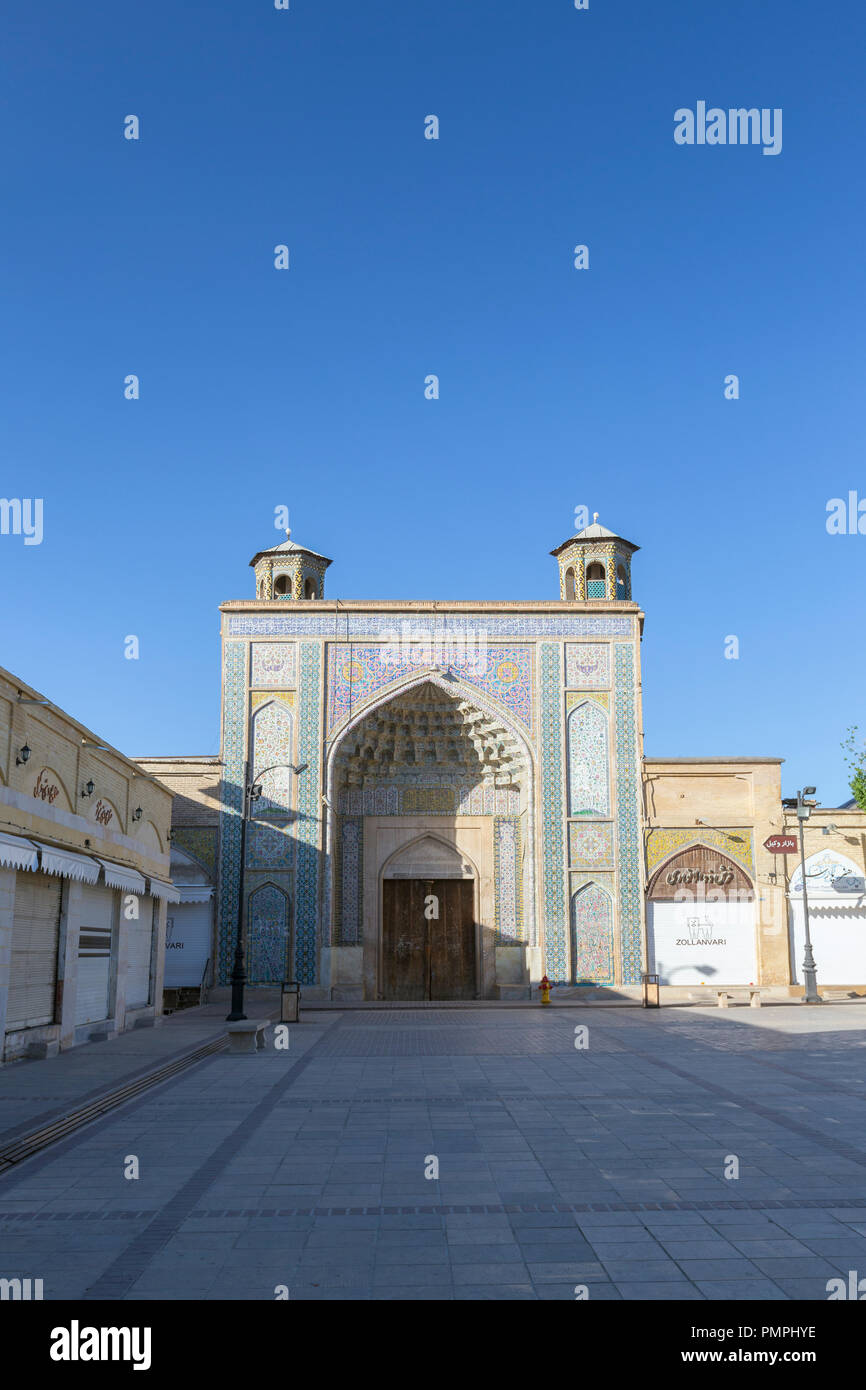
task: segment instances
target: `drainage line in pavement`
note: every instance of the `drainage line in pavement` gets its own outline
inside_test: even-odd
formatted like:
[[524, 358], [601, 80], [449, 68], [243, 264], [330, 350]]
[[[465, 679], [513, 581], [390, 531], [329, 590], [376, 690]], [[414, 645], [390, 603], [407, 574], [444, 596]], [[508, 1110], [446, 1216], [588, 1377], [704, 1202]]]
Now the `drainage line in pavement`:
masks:
[[53, 1121], [25, 1134], [0, 1150], [0, 1174], [58, 1141], [83, 1126], [152, 1087], [193, 1066], [228, 1046], [228, 1037], [222, 1036], [114, 1090], [109, 1092]]

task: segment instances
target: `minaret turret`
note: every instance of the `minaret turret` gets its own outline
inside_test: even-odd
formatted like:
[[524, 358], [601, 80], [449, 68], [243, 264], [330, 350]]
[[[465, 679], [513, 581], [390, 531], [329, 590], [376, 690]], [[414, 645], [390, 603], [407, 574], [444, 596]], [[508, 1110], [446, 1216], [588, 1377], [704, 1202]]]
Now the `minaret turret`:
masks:
[[550, 553], [558, 559], [560, 572], [560, 598], [567, 601], [584, 601], [588, 599], [631, 600], [631, 557], [640, 548], [597, 523], [599, 513], [593, 513], [593, 523], [568, 539]]
[[324, 598], [324, 574], [331, 560], [292, 541], [290, 530], [286, 529], [286, 541], [277, 546], [258, 552], [249, 563], [256, 573], [256, 598], [279, 601]]

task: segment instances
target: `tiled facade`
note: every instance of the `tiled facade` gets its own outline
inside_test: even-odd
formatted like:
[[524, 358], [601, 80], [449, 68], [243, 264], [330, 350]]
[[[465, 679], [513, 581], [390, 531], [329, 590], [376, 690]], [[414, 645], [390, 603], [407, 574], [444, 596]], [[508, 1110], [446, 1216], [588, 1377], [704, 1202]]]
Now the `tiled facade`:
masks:
[[[447, 611], [427, 605], [310, 605], [276, 602], [224, 605], [224, 751], [227, 797], [223, 811], [219, 958], [223, 983], [230, 977], [237, 908], [238, 865], [236, 795], [246, 757], [256, 775], [273, 763], [289, 763], [300, 771], [265, 775], [255, 815], [278, 823], [250, 826], [246, 859], [256, 888], [247, 883], [247, 930], [278, 941], [283, 902], [292, 912], [290, 973], [309, 989], [323, 988], [322, 952], [361, 946], [380, 927], [365, 908], [365, 822], [440, 825], [449, 836], [462, 824], [489, 823], [490, 917], [494, 943], [528, 952], [530, 975], [546, 972], [555, 985], [575, 982], [575, 951], [599, 983], [637, 983], [640, 971], [640, 912], [631, 863], [620, 874], [620, 856], [638, 851], [635, 789], [639, 782], [639, 738], [621, 727], [629, 715], [629, 683], [637, 670], [640, 616], [636, 607], [605, 602], [590, 612], [556, 610], [557, 604], [455, 606]], [[329, 768], [371, 709], [387, 717], [389, 704], [428, 679], [502, 729], [521, 749], [516, 785], [497, 785], [440, 768], [398, 767], [363, 785], [337, 785]], [[572, 906], [580, 872], [590, 871], [597, 889]], [[262, 972], [262, 950], [250, 943], [248, 970]], [[607, 934], [598, 926], [604, 903], [612, 904]], [[632, 659], [621, 671], [615, 664], [625, 649]], [[266, 879], [282, 896], [262, 894]]]

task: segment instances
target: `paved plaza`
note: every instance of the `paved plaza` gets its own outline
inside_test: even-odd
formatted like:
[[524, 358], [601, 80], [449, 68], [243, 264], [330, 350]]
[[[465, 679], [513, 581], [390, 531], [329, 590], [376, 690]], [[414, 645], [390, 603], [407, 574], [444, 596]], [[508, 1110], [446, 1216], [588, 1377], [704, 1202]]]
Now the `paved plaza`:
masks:
[[[281, 1285], [292, 1299], [572, 1299], [583, 1285], [590, 1300], [827, 1300], [827, 1280], [866, 1274], [866, 1004], [840, 1003], [812, 1009], [793, 1003], [753, 1009], [594, 1007], [326, 1008], [306, 1011], [290, 1031], [290, 1048], [243, 1058], [220, 1052], [0, 1176], [0, 1276], [43, 1278], [45, 1299], [272, 1299]], [[213, 1008], [45, 1061], [20, 1063], [0, 1073], [0, 1143], [83, 1097], [220, 1034], [220, 1011]], [[138, 1158], [140, 1177], [123, 1177], [131, 1156]]]

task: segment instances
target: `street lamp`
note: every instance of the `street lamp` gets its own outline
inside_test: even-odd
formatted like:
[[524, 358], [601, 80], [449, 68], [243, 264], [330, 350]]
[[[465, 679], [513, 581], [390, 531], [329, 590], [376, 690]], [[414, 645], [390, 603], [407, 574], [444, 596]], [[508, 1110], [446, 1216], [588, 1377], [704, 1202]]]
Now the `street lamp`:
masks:
[[804, 985], [805, 989], [803, 1002], [809, 1004], [818, 1004], [823, 1002], [817, 988], [816, 967], [812, 950], [806, 877], [804, 837], [804, 827], [816, 803], [805, 799], [815, 796], [816, 788], [812, 786], [798, 791], [796, 798], [786, 799], [783, 803], [787, 808], [795, 810], [798, 819], [805, 932], [805, 942], [803, 966]]
[[279, 768], [287, 768], [297, 774], [306, 769], [307, 763], [297, 767], [289, 764], [277, 764], [262, 770], [251, 782], [249, 776], [249, 762], [245, 760], [243, 776], [241, 823], [239, 888], [235, 950], [232, 977], [231, 1011], [225, 1021], [243, 1021], [246, 1017], [244, 1010], [244, 990], [246, 982], [244, 951], [244, 903], [243, 898], [245, 859], [246, 830], [251, 810], [251, 803], [262, 796], [261, 780], [266, 774]]

